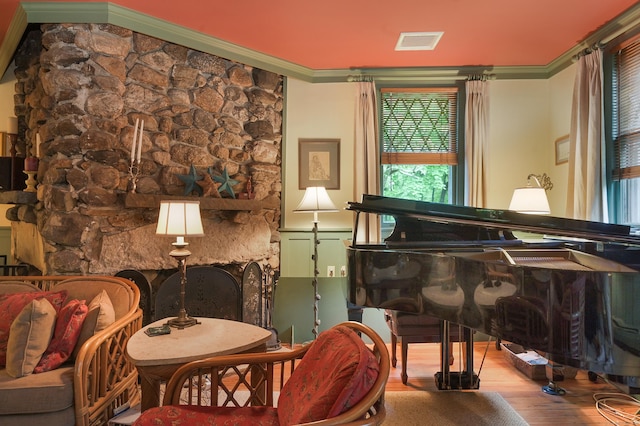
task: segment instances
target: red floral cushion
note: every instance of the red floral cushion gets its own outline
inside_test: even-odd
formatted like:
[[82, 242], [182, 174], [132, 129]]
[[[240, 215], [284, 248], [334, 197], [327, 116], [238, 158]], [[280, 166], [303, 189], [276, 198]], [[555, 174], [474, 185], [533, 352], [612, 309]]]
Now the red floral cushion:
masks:
[[191, 406], [163, 406], [146, 410], [135, 422], [133, 426], [182, 426], [205, 425], [228, 426], [279, 426], [277, 411], [274, 407], [213, 407]]
[[278, 416], [281, 425], [290, 425], [316, 421], [337, 416], [359, 402], [372, 387], [379, 373], [379, 364], [374, 354], [354, 331], [347, 327], [342, 326], [332, 328], [320, 334], [282, 389], [278, 402]]
[[43, 297], [47, 299], [58, 313], [67, 296], [67, 290], [49, 292], [41, 291], [8, 294], [0, 295], [0, 368], [6, 365], [6, 356], [9, 333], [11, 325], [17, 316], [25, 306], [35, 299]]
[[74, 299], [61, 308], [60, 312], [57, 318], [53, 337], [42, 357], [35, 368], [33, 373], [40, 373], [55, 369], [65, 362], [71, 355], [77, 343], [82, 327], [85, 318], [88, 312], [88, 307], [84, 301]]

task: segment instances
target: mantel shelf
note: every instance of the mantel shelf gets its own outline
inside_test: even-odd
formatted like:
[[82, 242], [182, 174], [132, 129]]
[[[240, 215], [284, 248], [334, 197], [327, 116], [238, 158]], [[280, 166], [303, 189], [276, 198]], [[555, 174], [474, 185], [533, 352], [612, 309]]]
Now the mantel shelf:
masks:
[[161, 200], [180, 200], [191, 199], [199, 201], [201, 209], [206, 210], [224, 210], [247, 211], [260, 210], [262, 206], [261, 200], [249, 200], [221, 198], [177, 196], [147, 194], [127, 193], [125, 199], [125, 207], [130, 208], [159, 208]]
[[0, 204], [35, 204], [37, 201], [37, 196], [36, 192], [19, 191], [15, 191], [0, 191]]

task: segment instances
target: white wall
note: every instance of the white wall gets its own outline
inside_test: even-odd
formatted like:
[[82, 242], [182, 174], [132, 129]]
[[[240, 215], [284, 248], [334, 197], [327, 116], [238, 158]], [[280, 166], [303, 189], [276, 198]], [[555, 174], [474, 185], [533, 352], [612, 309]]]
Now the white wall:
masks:
[[488, 208], [508, 208], [513, 188], [526, 185], [526, 177], [532, 173], [539, 175], [546, 173], [553, 184], [553, 189], [547, 192], [552, 216], [565, 216], [567, 189], [567, 163], [555, 165], [555, 140], [569, 133], [571, 112], [571, 105], [575, 67], [571, 66], [547, 80], [500, 80], [490, 82], [490, 131]]
[[508, 209], [514, 188], [527, 185], [527, 176], [532, 173], [540, 174], [549, 172], [549, 160], [551, 151], [549, 139], [548, 88], [549, 84], [547, 80], [499, 80], [490, 82], [490, 147], [489, 145], [487, 207], [497, 209]]
[[15, 65], [12, 63], [9, 67], [0, 81], [0, 132], [4, 132], [7, 131], [8, 117], [15, 116], [14, 105], [14, 97], [16, 80], [14, 74]]
[[567, 191], [568, 171], [568, 163], [564, 163], [559, 165], [555, 165], [555, 140], [569, 134], [570, 129], [571, 111], [571, 107], [576, 66], [572, 65], [556, 75], [549, 79], [549, 104], [550, 140], [553, 145], [550, 160], [549, 158], [550, 165], [548, 173], [554, 186], [552, 190], [547, 192], [553, 216], [566, 217], [566, 202], [568, 195]]
[[340, 139], [340, 190], [328, 190], [329, 195], [337, 207], [342, 210], [338, 213], [325, 213], [319, 215], [319, 229], [338, 229], [351, 228], [353, 223], [353, 213], [343, 209], [348, 201], [354, 201], [353, 186], [353, 156], [356, 84], [352, 83], [331, 83], [313, 84], [287, 78], [284, 139], [283, 195], [282, 227], [286, 229], [311, 229], [313, 218], [311, 214], [292, 213], [303, 197], [304, 190], [298, 190], [298, 138], [327, 138]]
[[[8, 118], [14, 116], [14, 99], [16, 79], [15, 80], [14, 72], [15, 66], [11, 64], [0, 81], [0, 132], [7, 132]], [[10, 206], [0, 204], [0, 227], [10, 226], [10, 222], [6, 218], [6, 211]]]

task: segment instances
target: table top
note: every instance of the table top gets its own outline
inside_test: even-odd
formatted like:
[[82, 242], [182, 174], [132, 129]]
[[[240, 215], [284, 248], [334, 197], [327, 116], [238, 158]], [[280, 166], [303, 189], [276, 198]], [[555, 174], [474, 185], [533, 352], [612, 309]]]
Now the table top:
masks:
[[170, 334], [149, 337], [144, 331], [149, 327], [156, 327], [161, 326], [167, 322], [166, 318], [145, 326], [131, 337], [127, 344], [127, 353], [129, 357], [136, 366], [154, 366], [184, 363], [209, 357], [233, 354], [246, 351], [268, 341], [271, 337], [271, 332], [263, 328], [254, 325], [236, 321], [212, 318], [197, 318], [199, 324], [182, 329], [172, 328]]

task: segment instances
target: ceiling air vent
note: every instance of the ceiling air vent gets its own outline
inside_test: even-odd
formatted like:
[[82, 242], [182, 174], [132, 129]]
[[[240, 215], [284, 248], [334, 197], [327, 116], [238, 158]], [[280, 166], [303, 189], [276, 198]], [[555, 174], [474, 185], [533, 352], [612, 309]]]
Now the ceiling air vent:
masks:
[[434, 50], [444, 32], [404, 32], [401, 33], [395, 48], [396, 51], [421, 50]]

